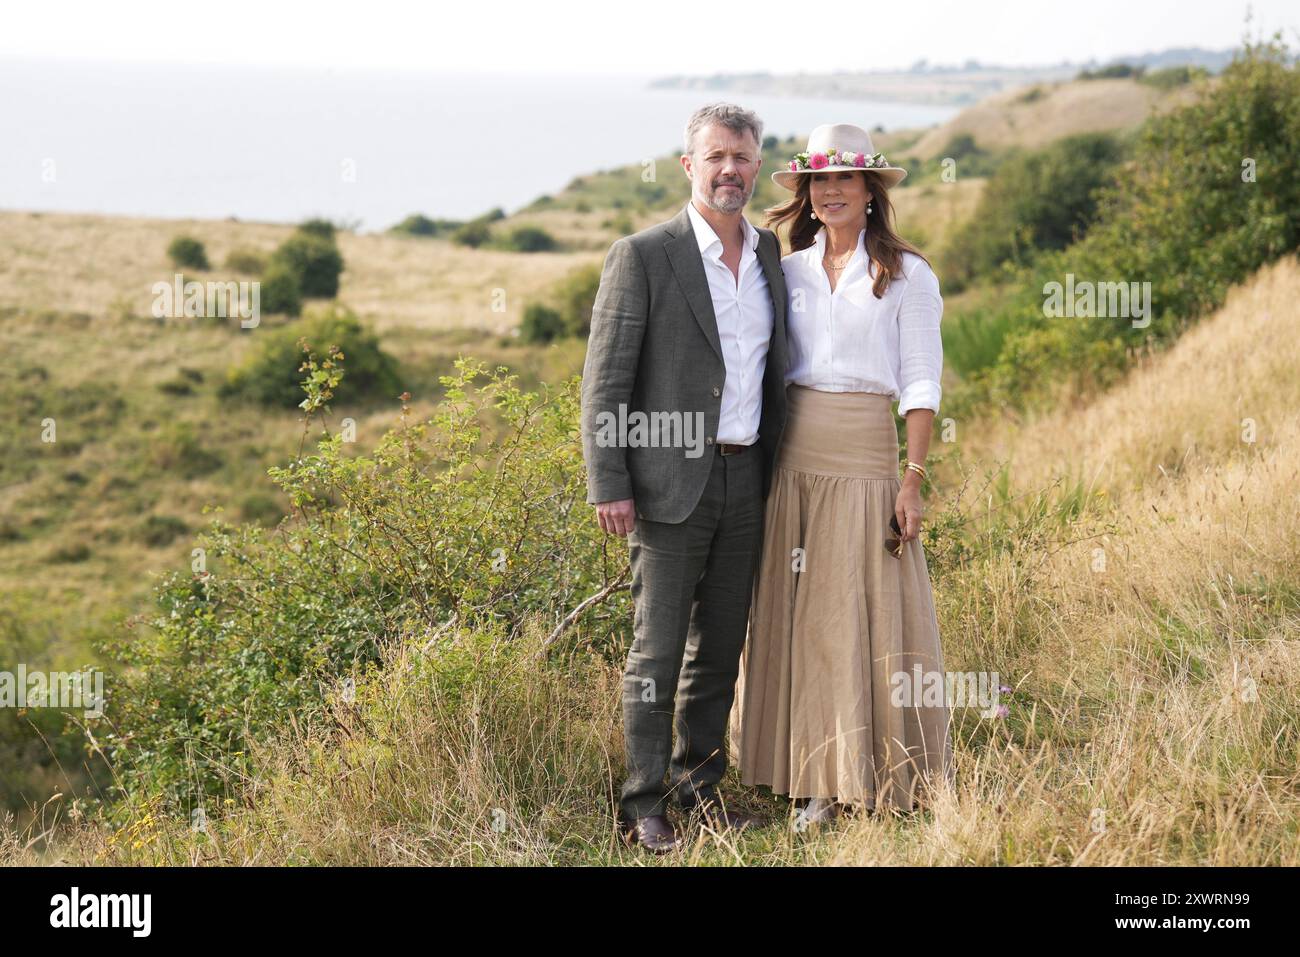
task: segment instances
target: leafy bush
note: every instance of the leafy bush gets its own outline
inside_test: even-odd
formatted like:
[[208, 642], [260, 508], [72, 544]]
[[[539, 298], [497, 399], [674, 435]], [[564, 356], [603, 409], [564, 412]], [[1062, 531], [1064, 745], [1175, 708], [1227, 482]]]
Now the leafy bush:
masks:
[[542, 228], [530, 226], [520, 226], [511, 231], [507, 238], [502, 243], [503, 248], [521, 252], [538, 252], [551, 251], [557, 248], [557, 243], [551, 235]]
[[256, 348], [243, 364], [230, 370], [221, 391], [223, 395], [242, 397], [268, 406], [291, 408], [300, 406], [303, 399], [301, 372], [303, 353], [298, 341], [305, 338], [311, 349], [323, 355], [330, 346], [337, 346], [347, 359], [347, 373], [338, 393], [341, 401], [356, 402], [371, 398], [394, 398], [402, 391], [395, 361], [381, 349], [377, 337], [363, 326], [359, 319], [349, 311], [333, 309], [261, 334]]
[[994, 173], [980, 199], [975, 215], [951, 238], [943, 259], [945, 285], [955, 292], [973, 280], [991, 274], [1005, 263], [1022, 264], [1043, 249], [1062, 249], [1082, 236], [1096, 215], [1096, 191], [1111, 180], [1121, 156], [1120, 144], [1111, 136], [1099, 133], [1067, 137], [1044, 149], [1010, 157]]
[[176, 517], [153, 514], [148, 516], [135, 531], [135, 539], [148, 547], [161, 547], [169, 544], [178, 537], [189, 533], [190, 528], [184, 521]]
[[1139, 78], [1140, 82], [1164, 90], [1172, 89], [1209, 76], [1208, 70], [1203, 67], [1182, 65], [1169, 67], [1146, 73]]
[[272, 262], [261, 277], [259, 298], [260, 310], [267, 314], [280, 314], [297, 317], [302, 311], [302, 295], [301, 286], [296, 272], [289, 266], [280, 262]]
[[[537, 394], [519, 391], [514, 378], [459, 359], [455, 376], [443, 377], [447, 401], [427, 423], [400, 422], [368, 455], [353, 455], [338, 435], [327, 435], [312, 453], [270, 473], [292, 502], [293, 514], [273, 534], [257, 526], [231, 526], [217, 519], [198, 541], [206, 552], [206, 571], [174, 573], [157, 590], [158, 611], [145, 632], [125, 635], [106, 649], [123, 665], [108, 706], [116, 720], [105, 744], [126, 787], [167, 796], [176, 807], [239, 785], [250, 766], [249, 743], [264, 740], [283, 727], [287, 714], [310, 724], [340, 677], [379, 659], [382, 650], [409, 636], [436, 631], [453, 618], [461, 625], [516, 636], [537, 615], [551, 625], [593, 593], [622, 581], [625, 562], [610, 555], [585, 503], [585, 476], [578, 439], [579, 377]], [[600, 649], [627, 629], [631, 620], [625, 592], [614, 590], [610, 623], [594, 629]], [[610, 613], [610, 604], [584, 612], [582, 623]], [[317, 405], [329, 397], [318, 382], [307, 387]]]
[[542, 344], [551, 342], [565, 333], [565, 325], [563, 319], [558, 311], [539, 303], [531, 303], [525, 309], [520, 328], [520, 338], [527, 343]]
[[343, 261], [340, 253], [332, 238], [327, 238], [317, 232], [299, 231], [279, 246], [272, 257], [271, 265], [279, 265], [293, 274], [297, 279], [302, 296], [309, 298], [334, 298], [338, 292], [340, 275], [343, 269]]
[[1139, 77], [1145, 72], [1145, 65], [1132, 65], [1124, 63], [1118, 63], [1093, 70], [1084, 70], [1079, 73], [1077, 78], [1081, 80]]
[[175, 474], [188, 479], [211, 473], [222, 466], [223, 460], [219, 453], [204, 446], [192, 422], [171, 422], [154, 437], [149, 444], [147, 460], [150, 466], [157, 471]]
[[452, 240], [457, 244], [473, 248], [478, 248], [491, 240], [491, 232], [486, 222], [478, 219], [464, 224], [452, 234]]
[[567, 335], [585, 338], [589, 334], [591, 317], [602, 269], [598, 263], [573, 269], [556, 284], [552, 292], [553, 297], [563, 318]]
[[205, 270], [210, 268], [205, 249], [201, 242], [191, 237], [182, 235], [174, 238], [168, 246], [167, 253], [173, 264], [177, 268], [191, 268]]
[[[77, 796], [101, 790], [108, 782], [98, 755], [85, 749], [85, 735], [68, 719], [81, 714], [51, 707], [0, 707], [0, 798], [0, 810], [18, 811], [43, 804], [48, 797], [57, 792], [64, 794], [64, 804], [71, 804], [69, 791]], [[0, 669], [14, 669], [22, 662], [30, 671], [45, 670], [76, 671], [84, 664], [52, 660], [49, 636], [60, 630], [50, 618], [50, 602], [22, 598], [14, 591], [0, 595]], [[60, 549], [61, 554], [83, 553], [82, 557], [62, 560], [85, 560], [90, 551], [81, 543]]]
[[390, 232], [415, 236], [428, 237], [437, 237], [451, 234], [463, 225], [463, 221], [446, 219], [434, 219], [418, 214], [413, 214], [391, 228]]
[[[1011, 327], [995, 364], [966, 383], [980, 399], [1023, 407], [1067, 387], [1076, 392], [1107, 383], [1124, 370], [1134, 349], [1158, 346], [1176, 337], [1189, 321], [1221, 305], [1229, 287], [1300, 244], [1300, 161], [1300, 74], [1285, 45], [1278, 39], [1246, 47], [1196, 102], [1146, 121], [1133, 155], [1113, 185], [1102, 192], [1094, 226], [1082, 240], [1066, 249], [1044, 253], [1013, 277], [998, 325]], [[1045, 285], [1064, 282], [1067, 274], [1093, 282], [1150, 282], [1152, 311], [1149, 325], [1136, 328], [1128, 318], [1052, 318], [1044, 315]]]
[[591, 264], [572, 271], [554, 285], [548, 296], [548, 304], [533, 303], [526, 307], [519, 334], [526, 342], [549, 342], [562, 336], [584, 337], [589, 334], [591, 316], [601, 276], [600, 264]]
[[266, 258], [258, 251], [240, 247], [233, 250], [227, 255], [225, 262], [226, 269], [238, 273], [250, 275], [257, 275], [263, 272], [266, 267]]
[[297, 231], [301, 234], [314, 236], [334, 242], [336, 238], [336, 227], [332, 222], [319, 218], [313, 218], [305, 221], [297, 226]]

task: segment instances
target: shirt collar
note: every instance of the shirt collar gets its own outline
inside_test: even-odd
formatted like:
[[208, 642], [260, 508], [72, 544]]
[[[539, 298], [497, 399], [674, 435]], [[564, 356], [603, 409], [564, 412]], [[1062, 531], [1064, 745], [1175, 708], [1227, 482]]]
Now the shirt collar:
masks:
[[[815, 236], [815, 244], [819, 252], [824, 253], [826, 242], [826, 228], [823, 224], [818, 230]], [[865, 228], [860, 230], [857, 245], [857, 250], [865, 253]]]
[[[823, 225], [818, 230], [815, 236], [815, 244], [808, 249], [817, 251], [818, 261], [825, 255], [826, 237], [827, 228]], [[856, 250], [846, 265], [850, 265], [860, 258], [867, 259], [865, 247], [865, 228], [860, 230]], [[868, 262], [867, 270], [868, 275], [872, 275], [872, 268]]]
[[[715, 245], [721, 247], [722, 243], [714, 230], [694, 206], [693, 201], [688, 201], [686, 207], [700, 251], [702, 255]], [[749, 221], [742, 215], [742, 226], [747, 244], [751, 250], [757, 250], [759, 235], [757, 231]]]

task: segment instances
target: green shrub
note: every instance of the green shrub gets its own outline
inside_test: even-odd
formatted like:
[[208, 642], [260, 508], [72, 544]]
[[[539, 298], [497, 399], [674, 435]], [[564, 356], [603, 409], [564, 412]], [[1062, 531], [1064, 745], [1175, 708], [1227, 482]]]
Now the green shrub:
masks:
[[289, 409], [299, 407], [303, 399], [301, 367], [305, 356], [298, 340], [305, 339], [313, 352], [323, 356], [331, 345], [337, 346], [347, 359], [347, 372], [337, 394], [340, 401], [357, 402], [375, 398], [395, 399], [402, 390], [395, 361], [381, 349], [377, 337], [351, 312], [333, 309], [260, 334], [256, 347], [244, 363], [230, 370], [220, 392], [225, 396], [245, 398], [264, 405]]
[[565, 334], [565, 324], [559, 312], [540, 303], [530, 303], [525, 309], [520, 328], [520, 339], [527, 343], [542, 344], [550, 342]]
[[1145, 67], [1141, 65], [1132, 65], [1124, 63], [1118, 63], [1093, 70], [1084, 70], [1079, 73], [1077, 78], [1081, 80], [1139, 77], [1145, 72]]
[[296, 272], [289, 266], [281, 262], [272, 262], [260, 278], [259, 308], [264, 314], [298, 316], [302, 309], [302, 295], [301, 286]]
[[336, 238], [336, 226], [330, 221], [319, 218], [313, 218], [305, 221], [297, 226], [297, 233], [313, 236], [334, 242]]
[[[1101, 195], [1095, 223], [1084, 239], [1063, 250], [1046, 252], [1014, 275], [998, 323], [1010, 326], [996, 364], [967, 383], [982, 400], [1021, 406], [1052, 396], [1061, 387], [1079, 393], [1111, 381], [1123, 371], [1134, 349], [1168, 343], [1194, 319], [1220, 306], [1230, 287], [1300, 244], [1300, 124], [1300, 72], [1281, 40], [1247, 46], [1195, 102], [1151, 119], [1142, 127], [1133, 160]], [[1129, 318], [1053, 318], [1044, 315], [1045, 284], [1064, 282], [1067, 274], [1092, 282], [1150, 282], [1152, 314], [1146, 327], [1135, 327]]]
[[1002, 163], [990, 179], [972, 218], [952, 236], [943, 257], [943, 276], [948, 290], [957, 291], [972, 281], [995, 272], [1003, 263], [1023, 264], [1043, 249], [1063, 249], [1085, 233], [1095, 216], [1098, 190], [1111, 180], [1122, 153], [1117, 140], [1106, 134], [1087, 134], [1064, 138], [1042, 150], [1013, 156]]
[[521, 226], [512, 230], [502, 244], [504, 248], [520, 252], [541, 252], [554, 250], [558, 245], [553, 237], [542, 228], [530, 226]]
[[343, 261], [340, 253], [332, 238], [327, 238], [315, 232], [298, 231], [279, 246], [272, 257], [272, 265], [280, 265], [291, 272], [297, 279], [302, 296], [308, 298], [334, 298], [338, 292], [340, 275], [343, 269]]
[[225, 262], [226, 269], [237, 273], [249, 275], [260, 275], [266, 267], [266, 257], [257, 251], [242, 247], [232, 250], [227, 256]]
[[184, 521], [173, 516], [149, 515], [137, 529], [134, 536], [137, 541], [149, 547], [161, 547], [169, 544], [178, 537], [189, 533], [190, 529]]
[[559, 281], [551, 292], [563, 319], [566, 332], [569, 336], [585, 337], [589, 334], [592, 311], [601, 276], [601, 268], [598, 263], [575, 268]]
[[1205, 78], [1210, 74], [1204, 67], [1182, 65], [1165, 68], [1146, 73], [1139, 78], [1142, 83], [1164, 90], [1169, 90]]
[[486, 222], [478, 219], [464, 224], [452, 234], [452, 240], [457, 244], [473, 248], [478, 248], [491, 240], [491, 231]]
[[[342, 677], [378, 660], [382, 649], [442, 626], [454, 616], [459, 625], [517, 636], [538, 615], [550, 626], [624, 570], [625, 561], [610, 554], [585, 504], [586, 486], [579, 441], [579, 379], [535, 395], [520, 391], [512, 378], [462, 359], [454, 376], [445, 377], [446, 402], [428, 422], [400, 425], [363, 456], [353, 455], [337, 434], [328, 436], [311, 452], [270, 473], [292, 502], [294, 514], [273, 531], [215, 521], [197, 542], [206, 550], [208, 575], [177, 571], [159, 587], [154, 620], [105, 647], [123, 667], [113, 683], [113, 724], [103, 741], [126, 788], [165, 797], [172, 808], [186, 809], [202, 795], [240, 788], [251, 768], [250, 743], [267, 739], [283, 727], [288, 715], [310, 724]], [[617, 659], [631, 614], [624, 589], [580, 618], [595, 648]]]
[[189, 268], [206, 270], [210, 268], [205, 249], [201, 242], [189, 236], [176, 236], [168, 246], [167, 254], [176, 268]]
[[452, 234], [463, 225], [463, 221], [446, 219], [434, 219], [418, 214], [413, 214], [391, 228], [390, 232], [415, 236], [428, 237], [438, 237]]
[[148, 462], [156, 471], [174, 474], [189, 479], [211, 473], [222, 466], [223, 460], [219, 453], [204, 446], [192, 423], [180, 421], [170, 423], [151, 439], [148, 451]]
[[244, 497], [240, 506], [240, 512], [245, 521], [258, 523], [271, 528], [278, 523], [284, 515], [284, 511], [279, 501], [272, 495], [258, 492], [254, 492]]
[[437, 234], [437, 226], [434, 220], [420, 214], [412, 214], [390, 228], [390, 232], [421, 236], [433, 236]]
[[[102, 795], [110, 783], [99, 755], [85, 747], [86, 735], [74, 722], [82, 713], [50, 707], [0, 708], [0, 811], [22, 812], [43, 805], [55, 792], [63, 794], [62, 806], [71, 806], [73, 797]], [[0, 594], [0, 669], [9, 670], [24, 662], [30, 671], [44, 670], [79, 671], [85, 663], [52, 660], [50, 637], [64, 630], [54, 619], [53, 602], [19, 597], [17, 589]], [[82, 561], [90, 556], [89, 548], [80, 543], [59, 549], [62, 561]]]

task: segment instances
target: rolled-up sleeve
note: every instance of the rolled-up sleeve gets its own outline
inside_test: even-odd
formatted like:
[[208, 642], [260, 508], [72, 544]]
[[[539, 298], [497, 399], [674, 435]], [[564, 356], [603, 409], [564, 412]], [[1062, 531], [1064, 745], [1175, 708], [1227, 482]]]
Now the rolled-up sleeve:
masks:
[[899, 333], [899, 414], [904, 415], [913, 408], [931, 409], [937, 413], [941, 396], [942, 346], [940, 327], [943, 306], [937, 276], [924, 261], [919, 261], [908, 278], [898, 315]]
[[629, 403], [636, 377], [649, 309], [648, 279], [635, 248], [624, 238], [613, 244], [606, 259], [594, 304], [581, 388], [581, 433], [588, 480], [588, 503], [597, 503], [634, 497], [626, 460], [626, 448], [621, 445], [607, 446], [596, 440], [601, 413], [617, 414], [620, 405]]

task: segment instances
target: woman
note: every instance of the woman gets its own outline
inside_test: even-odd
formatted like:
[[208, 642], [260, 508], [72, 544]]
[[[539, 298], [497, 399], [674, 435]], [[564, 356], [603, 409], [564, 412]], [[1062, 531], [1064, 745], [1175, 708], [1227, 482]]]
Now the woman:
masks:
[[[796, 828], [834, 816], [846, 805], [914, 807], [924, 776], [951, 779], [951, 744], [938, 629], [920, 534], [925, 457], [940, 396], [942, 302], [937, 278], [924, 256], [894, 233], [888, 190], [907, 174], [874, 151], [868, 132], [854, 125], [819, 126], [789, 168], [772, 174], [774, 181], [795, 194], [789, 202], [768, 210], [768, 225], [787, 229], [792, 252], [782, 260], [789, 292], [788, 417], [766, 508], [763, 550], [732, 721], [733, 744], [744, 785], [763, 784], [794, 799], [810, 798], [794, 819]], [[901, 477], [893, 401], [906, 420], [907, 462]]]

